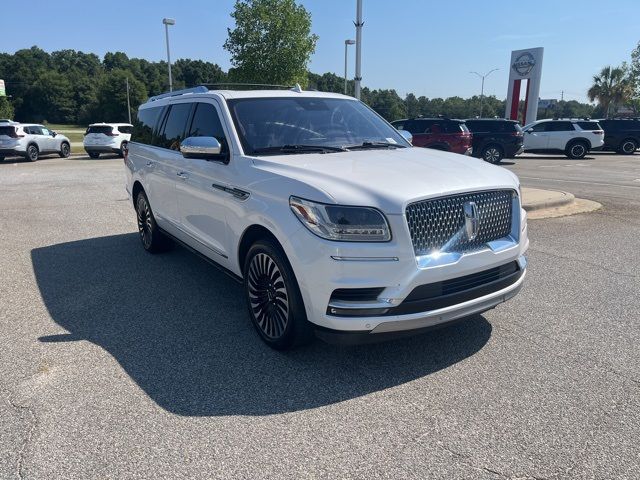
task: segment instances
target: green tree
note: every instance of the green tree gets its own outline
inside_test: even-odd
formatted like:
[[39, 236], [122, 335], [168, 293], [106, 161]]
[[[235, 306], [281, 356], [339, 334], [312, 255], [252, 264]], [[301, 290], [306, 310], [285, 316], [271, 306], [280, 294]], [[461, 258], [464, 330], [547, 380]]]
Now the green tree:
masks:
[[614, 68], [610, 66], [604, 67], [601, 72], [593, 77], [593, 84], [588, 91], [587, 94], [591, 101], [597, 100], [605, 115], [608, 118], [610, 114], [611, 106], [615, 107], [630, 100], [633, 93], [633, 85], [627, 73], [627, 69], [624, 64], [623, 66]]
[[[120, 69], [114, 69], [103, 76], [98, 86], [96, 110], [93, 115], [93, 121], [97, 122], [101, 121], [108, 122], [124, 122], [128, 121], [126, 92], [126, 80], [129, 76], [130, 100], [132, 110], [136, 110], [138, 106], [146, 100], [147, 96], [147, 91], [145, 85], [140, 81], [132, 77], [128, 71]], [[132, 111], [132, 117], [135, 115]]]
[[14, 110], [12, 105], [6, 96], [0, 96], [0, 118], [5, 119], [14, 119]]
[[296, 83], [306, 86], [307, 80], [307, 65], [311, 55], [314, 51], [318, 37], [311, 33], [311, 17], [308, 11], [293, 0], [237, 0], [232, 15], [236, 24], [234, 29], [228, 29], [228, 38], [223, 47], [231, 54], [231, 62], [234, 67], [229, 73], [232, 80], [245, 82], [290, 85]]
[[41, 122], [45, 120], [55, 123], [73, 123], [75, 119], [75, 109], [76, 105], [73, 98], [74, 93], [72, 87], [72, 85], [67, 76], [52, 70], [42, 74], [34, 84], [27, 91], [22, 108], [22, 121], [32, 121]]

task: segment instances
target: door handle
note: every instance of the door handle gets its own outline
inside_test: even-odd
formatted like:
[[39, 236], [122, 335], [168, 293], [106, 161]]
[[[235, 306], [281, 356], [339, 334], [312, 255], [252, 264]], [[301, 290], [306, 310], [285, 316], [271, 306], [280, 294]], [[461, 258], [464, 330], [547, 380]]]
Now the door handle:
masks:
[[189, 177], [187, 172], [182, 172], [182, 171], [177, 173], [177, 176], [182, 179], [188, 179]]

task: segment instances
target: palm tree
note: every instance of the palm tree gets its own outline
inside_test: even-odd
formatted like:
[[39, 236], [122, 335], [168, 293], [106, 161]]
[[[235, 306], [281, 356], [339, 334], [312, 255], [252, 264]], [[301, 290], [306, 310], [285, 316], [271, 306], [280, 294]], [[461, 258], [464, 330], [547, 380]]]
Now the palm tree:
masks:
[[609, 117], [609, 111], [611, 105], [615, 106], [629, 100], [633, 92], [632, 82], [629, 80], [626, 69], [624, 66], [612, 68], [611, 66], [604, 67], [599, 74], [593, 77], [594, 82], [587, 94], [591, 101], [597, 99], [607, 118]]

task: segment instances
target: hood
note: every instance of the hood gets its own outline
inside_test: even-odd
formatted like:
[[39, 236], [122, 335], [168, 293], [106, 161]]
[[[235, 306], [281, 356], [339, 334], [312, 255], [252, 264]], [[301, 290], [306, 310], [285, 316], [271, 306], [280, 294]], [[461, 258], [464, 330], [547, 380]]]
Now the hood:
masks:
[[[295, 179], [323, 192], [329, 198], [307, 198], [311, 200], [340, 204], [376, 207], [388, 214], [403, 214], [407, 204], [418, 200], [465, 192], [493, 189], [516, 189], [519, 183], [517, 177], [506, 169], [489, 164], [476, 158], [424, 148], [414, 147], [391, 150], [369, 150], [339, 153], [288, 155], [252, 158], [256, 167], [276, 174]], [[300, 193], [290, 192], [294, 196]]]

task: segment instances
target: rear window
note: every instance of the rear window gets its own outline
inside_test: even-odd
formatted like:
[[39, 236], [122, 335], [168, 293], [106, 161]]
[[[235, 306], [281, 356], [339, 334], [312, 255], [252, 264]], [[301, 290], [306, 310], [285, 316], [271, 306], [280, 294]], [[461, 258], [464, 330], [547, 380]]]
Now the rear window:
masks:
[[0, 135], [9, 136], [13, 136], [15, 132], [15, 128], [11, 126], [0, 126]]
[[465, 124], [460, 122], [453, 122], [449, 121], [444, 124], [446, 133], [467, 133], [470, 131], [469, 130]]
[[578, 126], [583, 130], [601, 130], [601, 126], [597, 123], [599, 122], [581, 121], [583, 122], [577, 122]]
[[91, 126], [87, 128], [86, 134], [92, 134], [90, 133], [99, 134], [103, 134], [108, 135], [112, 133], [112, 127], [110, 126]]

